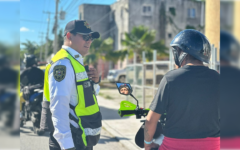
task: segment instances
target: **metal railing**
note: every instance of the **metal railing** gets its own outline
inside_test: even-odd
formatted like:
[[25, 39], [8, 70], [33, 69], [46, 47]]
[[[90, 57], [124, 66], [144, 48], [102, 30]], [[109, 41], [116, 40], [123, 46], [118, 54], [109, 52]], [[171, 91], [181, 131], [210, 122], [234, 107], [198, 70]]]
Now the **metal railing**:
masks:
[[[126, 82], [131, 84], [131, 85], [133, 89], [133, 93], [135, 96], [136, 92], [136, 89], [140, 89], [142, 91], [139, 100], [142, 101], [142, 107], [145, 108], [149, 106], [146, 106], [146, 91], [144, 90], [148, 89], [152, 90], [152, 97], [154, 97], [158, 88], [158, 84], [160, 83], [159, 79], [157, 77], [159, 76], [159, 72], [164, 76], [166, 72], [167, 72], [174, 69], [174, 64], [175, 64], [174, 60], [173, 55], [170, 48], [169, 53], [169, 60], [167, 61], [157, 61], [157, 52], [155, 49], [153, 52], [153, 61], [149, 62], [146, 62], [146, 57], [145, 52], [142, 52], [142, 61], [141, 63], [137, 63], [137, 55], [138, 54], [134, 53], [133, 63], [131, 64], [128, 63], [128, 56], [126, 56], [127, 58], [127, 65]], [[220, 64], [218, 60], [217, 62], [217, 48], [215, 48], [213, 44], [211, 47], [211, 58], [209, 64], [204, 64], [209, 66], [208, 67], [217, 71], [220, 73]], [[146, 81], [148, 81], [149, 75], [147, 78], [146, 75], [147, 73], [151, 72], [146, 70], [146, 66], [150, 66], [152, 65], [152, 78], [151, 85], [147, 84]], [[169, 69], [165, 69], [161, 70], [156, 67], [160, 65], [167, 65]], [[128, 95], [127, 97], [127, 101], [129, 99]], [[131, 78], [128, 77], [133, 77]]]

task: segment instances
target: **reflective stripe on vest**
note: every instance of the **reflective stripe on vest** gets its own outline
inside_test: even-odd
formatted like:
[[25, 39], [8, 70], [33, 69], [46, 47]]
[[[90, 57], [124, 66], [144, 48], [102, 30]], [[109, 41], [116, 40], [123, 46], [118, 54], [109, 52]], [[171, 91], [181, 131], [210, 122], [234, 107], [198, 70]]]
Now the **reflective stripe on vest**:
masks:
[[[49, 87], [48, 74], [52, 64], [56, 62], [61, 59], [69, 59], [73, 67], [75, 73], [76, 87], [78, 95], [78, 104], [74, 107], [70, 109], [73, 109], [78, 119], [76, 122], [78, 122], [80, 129], [83, 131], [81, 136], [84, 144], [86, 146], [90, 146], [93, 144], [97, 144], [96, 138], [99, 138], [100, 133], [102, 124], [101, 123], [102, 118], [96, 98], [94, 91], [89, 80], [84, 66], [82, 65], [65, 50], [61, 49], [52, 59], [51, 63], [47, 65], [45, 72], [44, 85], [44, 96], [43, 100], [50, 101]], [[95, 135], [97, 137], [94, 139]], [[90, 141], [88, 141], [92, 139], [94, 140]], [[88, 144], [91, 143], [90, 145]]]

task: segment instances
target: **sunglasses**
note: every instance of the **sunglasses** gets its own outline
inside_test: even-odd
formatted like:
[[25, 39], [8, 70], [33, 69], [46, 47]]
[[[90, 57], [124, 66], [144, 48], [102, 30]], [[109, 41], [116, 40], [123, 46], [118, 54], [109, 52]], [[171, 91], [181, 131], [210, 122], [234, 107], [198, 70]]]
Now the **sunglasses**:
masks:
[[83, 35], [85, 34], [76, 33], [82, 35], [84, 41], [90, 41], [88, 40], [94, 41], [94, 38], [93, 37], [89, 35]]

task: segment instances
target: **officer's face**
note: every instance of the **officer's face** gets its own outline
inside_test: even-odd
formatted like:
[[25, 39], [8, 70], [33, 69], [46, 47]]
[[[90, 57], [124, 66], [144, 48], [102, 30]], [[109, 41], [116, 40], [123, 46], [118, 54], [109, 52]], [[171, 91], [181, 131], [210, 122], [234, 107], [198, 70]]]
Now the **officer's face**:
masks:
[[73, 48], [79, 52], [82, 56], [85, 56], [87, 54], [92, 42], [91, 40], [86, 41], [85, 39], [84, 41], [83, 35], [79, 34], [74, 35], [76, 36], [72, 35], [72, 40], [71, 38], [72, 44], [72, 48]]

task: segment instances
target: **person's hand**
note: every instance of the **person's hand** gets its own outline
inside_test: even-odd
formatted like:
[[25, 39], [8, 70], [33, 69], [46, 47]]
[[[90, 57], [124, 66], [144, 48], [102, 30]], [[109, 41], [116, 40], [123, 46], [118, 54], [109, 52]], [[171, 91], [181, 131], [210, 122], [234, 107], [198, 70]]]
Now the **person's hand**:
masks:
[[95, 82], [96, 83], [100, 82], [99, 81], [98, 71], [94, 68], [89, 68], [89, 72], [87, 72], [87, 74], [90, 79], [91, 80]]
[[152, 144], [144, 144], [145, 146], [145, 150], [151, 150], [151, 148], [158, 148], [159, 146], [159, 145], [155, 143], [150, 143]]

